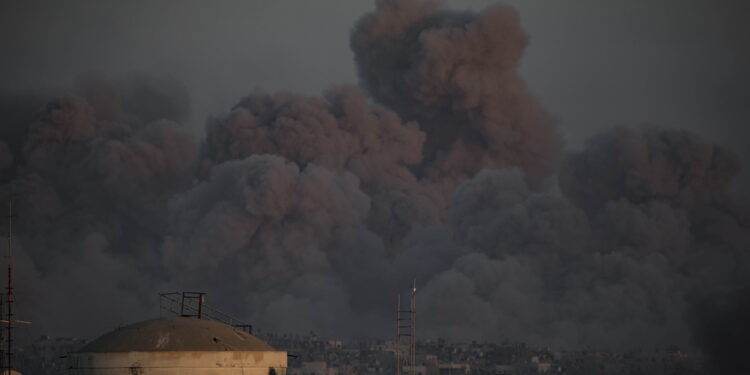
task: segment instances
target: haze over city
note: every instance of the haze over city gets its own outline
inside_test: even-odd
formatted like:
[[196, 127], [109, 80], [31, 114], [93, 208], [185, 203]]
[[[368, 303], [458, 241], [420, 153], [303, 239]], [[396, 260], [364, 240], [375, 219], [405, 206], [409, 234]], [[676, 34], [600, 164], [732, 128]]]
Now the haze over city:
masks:
[[117, 326], [158, 316], [158, 293], [177, 290], [207, 291], [211, 301], [267, 332], [303, 333], [355, 339], [392, 337], [394, 298], [416, 279], [419, 296], [419, 337], [489, 342], [521, 342], [553, 348], [627, 350], [675, 345], [704, 358], [711, 371], [743, 371], [742, 364], [727, 359], [747, 348], [745, 316], [750, 305], [750, 211], [748, 205], [748, 96], [750, 59], [746, 3], [738, 1], [488, 1], [321, 1], [4, 2], [0, 22], [0, 119], [0, 197], [3, 203], [14, 197], [14, 260], [18, 315], [34, 323], [20, 334], [93, 338]]

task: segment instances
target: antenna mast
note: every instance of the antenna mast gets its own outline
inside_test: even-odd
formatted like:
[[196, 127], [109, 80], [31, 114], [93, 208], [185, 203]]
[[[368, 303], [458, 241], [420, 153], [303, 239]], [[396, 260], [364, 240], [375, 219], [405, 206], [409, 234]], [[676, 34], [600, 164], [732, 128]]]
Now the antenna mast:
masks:
[[[396, 375], [406, 374], [411, 375], [416, 375], [416, 365], [416, 280], [413, 280], [411, 291], [410, 306], [410, 310], [401, 310], [401, 301], [400, 294], [397, 295], [396, 318], [396, 337], [394, 350], [396, 358]], [[406, 356], [402, 359], [402, 342], [404, 337], [409, 337], [409, 347]], [[406, 369], [402, 372], [402, 367]]]
[[396, 339], [394, 345], [394, 351], [396, 359], [395, 368], [396, 375], [401, 375], [401, 356], [400, 339], [401, 331], [400, 318], [401, 304], [400, 306], [401, 299], [400, 294], [397, 294], [396, 317]]
[[412, 288], [411, 308], [412, 314], [412, 322], [411, 326], [412, 330], [411, 343], [411, 354], [412, 370], [412, 374], [416, 374], [416, 369], [412, 366], [416, 366], [416, 290], [416, 279], [413, 279]]
[[7, 313], [5, 318], [7, 322], [6, 331], [7, 338], [6, 367], [9, 374], [13, 367], [12, 368], [13, 353], [12, 346], [13, 342], [12, 338], [13, 322], [13, 312], [12, 307], [14, 300], [14, 296], [12, 284], [12, 204], [12, 198], [9, 199], [8, 212], [8, 252], [6, 256], [7, 262], [7, 277], [6, 298], [5, 303], [7, 306]]

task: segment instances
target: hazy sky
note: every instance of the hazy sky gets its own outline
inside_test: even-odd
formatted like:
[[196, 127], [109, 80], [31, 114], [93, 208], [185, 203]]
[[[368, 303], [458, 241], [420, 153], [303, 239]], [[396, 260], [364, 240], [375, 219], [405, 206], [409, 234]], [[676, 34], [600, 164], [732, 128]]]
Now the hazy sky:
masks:
[[[1, 77], [2, 89], [21, 89], [68, 86], [79, 73], [94, 70], [114, 75], [135, 71], [171, 74], [186, 84], [193, 99], [194, 125], [202, 123], [207, 114], [226, 110], [242, 96], [259, 87], [270, 90], [287, 90], [315, 94], [335, 83], [357, 82], [348, 41], [350, 28], [360, 15], [374, 7], [372, 1], [275, 1], [251, 1], [65, 1], [4, 1], [0, 24]], [[742, 19], [749, 9], [745, 2], [730, 0], [702, 0], [632, 1], [616, 0], [540, 1], [516, 0], [507, 2], [518, 8], [532, 41], [523, 61], [522, 71], [532, 89], [558, 118], [570, 146], [578, 146], [585, 137], [601, 128], [619, 124], [652, 123], [694, 130], [739, 152], [747, 166], [750, 161], [750, 153], [742, 147], [750, 134], [746, 125], [750, 112], [747, 106], [750, 58], [744, 39], [750, 29]], [[481, 9], [492, 1], [468, 0], [447, 2], [450, 7]]]

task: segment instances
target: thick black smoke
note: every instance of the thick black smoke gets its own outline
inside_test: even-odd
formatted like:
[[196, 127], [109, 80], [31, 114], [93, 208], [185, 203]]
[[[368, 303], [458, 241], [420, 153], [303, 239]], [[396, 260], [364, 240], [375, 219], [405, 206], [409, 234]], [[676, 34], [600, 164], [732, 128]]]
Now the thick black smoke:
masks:
[[478, 14], [450, 12], [438, 9], [434, 3], [421, 1], [378, 1], [376, 11], [363, 17], [354, 29], [351, 45], [363, 85], [374, 98], [392, 108], [407, 120], [417, 120], [427, 133], [425, 164], [420, 167], [421, 175], [448, 185], [443, 188], [449, 192], [457, 183], [472, 176], [483, 168], [520, 167], [530, 181], [537, 183], [554, 170], [562, 142], [550, 116], [528, 90], [516, 69], [528, 41], [515, 10], [506, 6], [492, 6]]
[[376, 10], [356, 23], [350, 40], [364, 90], [349, 86], [333, 87], [321, 97], [257, 92], [244, 98], [228, 112], [208, 119], [205, 139], [197, 143], [178, 123], [188, 118], [188, 95], [172, 80], [135, 76], [118, 82], [91, 75], [82, 80], [76, 94], [54, 99], [36, 109], [28, 122], [3, 134], [0, 153], [3, 194], [18, 194], [20, 266], [28, 313], [40, 322], [39, 331], [87, 335], [154, 312], [156, 290], [205, 289], [211, 301], [267, 330], [307, 332], [312, 329], [328, 336], [390, 335], [395, 293], [418, 278], [420, 335], [493, 340], [509, 339], [564, 346], [601, 346], [621, 348], [697, 343], [710, 352], [712, 346], [700, 329], [693, 335], [690, 327], [711, 327], [718, 315], [697, 306], [693, 295], [709, 296], [750, 284], [744, 271], [749, 267], [750, 211], [731, 190], [740, 167], [733, 154], [691, 133], [650, 128], [617, 128], [593, 137], [582, 150], [563, 154], [561, 137], [550, 116], [527, 89], [516, 70], [527, 41], [514, 9], [496, 5], [478, 13], [445, 11], [428, 1], [378, 1]]
[[[15, 221], [18, 251], [19, 307], [38, 332], [88, 336], [112, 325], [144, 315], [143, 304], [151, 301], [154, 281], [162, 278], [161, 245], [167, 226], [167, 200], [176, 192], [191, 185], [197, 147], [192, 136], [168, 117], [150, 120], [141, 112], [126, 112], [126, 103], [137, 102], [140, 91], [123, 90], [101, 78], [83, 82], [84, 90], [52, 100], [33, 111], [23, 133], [7, 139], [15, 166], [12, 175], [1, 188], [4, 202], [13, 193], [18, 217]], [[150, 83], [128, 81], [127, 87], [149, 87]], [[93, 321], [90, 316], [107, 316]], [[163, 114], [184, 115], [168, 111]], [[157, 102], [170, 102], [167, 97]]]
[[750, 365], [744, 356], [750, 348], [747, 338], [750, 333], [750, 323], [747, 319], [747, 313], [750, 309], [750, 289], [744, 288], [725, 292], [717, 293], [709, 296], [697, 297], [690, 314], [695, 341], [704, 351], [710, 371], [715, 374], [745, 374], [750, 372]]
[[283, 93], [272, 96], [260, 93], [246, 97], [227, 115], [209, 122], [201, 162], [203, 173], [214, 165], [228, 160], [245, 158], [254, 154], [269, 154], [280, 155], [302, 167], [314, 164], [338, 173], [346, 171], [355, 174], [373, 203], [367, 219], [370, 227], [390, 244], [402, 237], [415, 225], [437, 222], [445, 203], [439, 192], [420, 183], [408, 168], [420, 163], [425, 135], [415, 123], [403, 123], [396, 114], [382, 106], [372, 106], [360, 91], [352, 87], [338, 87], [328, 91], [323, 99]]
[[688, 132], [644, 128], [640, 129], [618, 128], [613, 131], [601, 134], [589, 140], [583, 152], [570, 154], [560, 176], [561, 188], [576, 204], [589, 210], [597, 210], [610, 201], [623, 199], [634, 204], [656, 200], [685, 207], [695, 207], [721, 197], [727, 191], [729, 183], [739, 174], [739, 162], [736, 156], [716, 145], [711, 144]]
[[8, 92], [4, 92], [0, 94], [0, 115], [2, 115], [3, 123], [0, 127], [0, 172], [0, 183], [6, 183], [15, 176], [15, 167], [21, 164], [21, 159], [17, 156], [22, 153], [23, 141], [26, 135], [28, 126], [34, 119], [38, 112], [50, 98], [45, 95], [26, 93]]
[[[531, 194], [518, 173], [484, 171], [457, 189], [451, 207], [455, 239], [470, 247], [472, 253], [458, 260], [452, 268], [428, 283], [424, 293], [437, 300], [432, 309], [445, 309], [451, 323], [445, 333], [495, 337], [526, 337], [536, 341], [631, 347], [690, 342], [684, 315], [690, 305], [685, 296], [696, 291], [721, 290], [747, 284], [747, 244], [750, 239], [747, 207], [735, 202], [725, 185], [738, 171], [732, 155], [687, 133], [657, 130], [615, 129], [591, 140], [583, 151], [569, 154], [560, 175], [562, 189], [571, 200], [554, 192]], [[629, 176], [630, 184], [621, 180]]]

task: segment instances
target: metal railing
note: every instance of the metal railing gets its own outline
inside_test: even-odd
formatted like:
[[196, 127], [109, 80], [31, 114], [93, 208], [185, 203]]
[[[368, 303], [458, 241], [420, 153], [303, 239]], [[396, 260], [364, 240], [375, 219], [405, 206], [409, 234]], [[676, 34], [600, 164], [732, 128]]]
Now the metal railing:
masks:
[[198, 292], [171, 292], [169, 293], [160, 293], [160, 313], [163, 311], [179, 316], [210, 320], [220, 322], [245, 331], [252, 334], [252, 325], [231, 315], [205, 304], [205, 299], [206, 293]]

